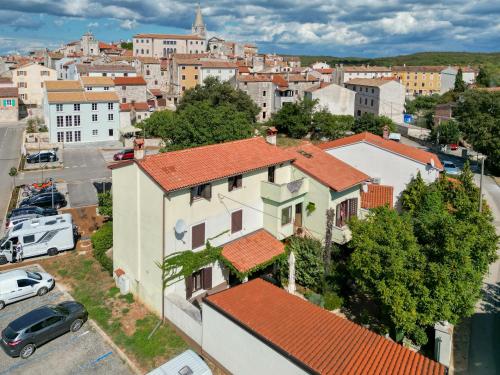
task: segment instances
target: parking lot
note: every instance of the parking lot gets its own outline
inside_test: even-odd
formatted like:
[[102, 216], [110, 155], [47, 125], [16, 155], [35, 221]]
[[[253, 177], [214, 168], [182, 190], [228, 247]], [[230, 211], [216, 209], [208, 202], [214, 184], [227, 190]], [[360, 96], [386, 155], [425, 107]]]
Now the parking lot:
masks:
[[[9, 374], [93, 374], [133, 374], [130, 368], [125, 364], [114, 350], [88, 321], [78, 332], [73, 333], [69, 332], [49, 342], [37, 349], [31, 357], [25, 360], [18, 358], [11, 358], [0, 349], [0, 375]], [[57, 285], [54, 289], [42, 297], [35, 297], [6, 306], [0, 313], [0, 330], [4, 329], [12, 320], [34, 309], [47, 304], [55, 304], [72, 298], [68, 294], [59, 289]], [[37, 266], [27, 268], [33, 271], [43, 271]]]

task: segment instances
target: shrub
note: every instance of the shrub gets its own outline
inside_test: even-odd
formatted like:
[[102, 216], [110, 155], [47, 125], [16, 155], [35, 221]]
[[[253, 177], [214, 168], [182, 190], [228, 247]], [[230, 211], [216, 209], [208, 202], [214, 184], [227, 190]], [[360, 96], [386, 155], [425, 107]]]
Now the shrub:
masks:
[[324, 308], [328, 310], [333, 310], [337, 309], [341, 307], [343, 303], [343, 299], [335, 293], [333, 292], [327, 292], [323, 295], [324, 301]]
[[321, 307], [323, 307], [325, 302], [323, 296], [320, 294], [315, 293], [311, 291], [307, 291], [304, 293], [304, 297], [310, 302]]
[[99, 193], [98, 196], [98, 202], [99, 212], [101, 215], [109, 217], [111, 219], [113, 214], [112, 205], [112, 196], [111, 192], [107, 191], [109, 192]]
[[94, 256], [99, 262], [103, 268], [111, 274], [113, 269], [112, 260], [106, 255], [106, 251], [113, 246], [113, 233], [112, 222], [107, 222], [91, 236], [91, 240], [93, 248], [93, 252]]

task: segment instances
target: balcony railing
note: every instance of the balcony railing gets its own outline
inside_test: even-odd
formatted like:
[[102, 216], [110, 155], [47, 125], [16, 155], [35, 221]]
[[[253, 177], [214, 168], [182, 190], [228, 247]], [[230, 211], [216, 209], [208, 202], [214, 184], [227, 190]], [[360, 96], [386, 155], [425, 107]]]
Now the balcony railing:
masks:
[[307, 193], [309, 188], [309, 181], [306, 177], [299, 179], [295, 180], [288, 183], [281, 184], [277, 184], [266, 181], [261, 181], [261, 197], [272, 201], [280, 203]]

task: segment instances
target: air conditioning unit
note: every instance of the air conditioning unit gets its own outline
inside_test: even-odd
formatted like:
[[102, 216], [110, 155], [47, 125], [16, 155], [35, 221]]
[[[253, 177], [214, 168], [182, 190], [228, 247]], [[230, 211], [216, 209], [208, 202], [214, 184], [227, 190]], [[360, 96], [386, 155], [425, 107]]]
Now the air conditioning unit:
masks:
[[379, 185], [381, 182], [381, 178], [379, 177], [373, 177], [371, 180], [372, 183], [375, 184]]

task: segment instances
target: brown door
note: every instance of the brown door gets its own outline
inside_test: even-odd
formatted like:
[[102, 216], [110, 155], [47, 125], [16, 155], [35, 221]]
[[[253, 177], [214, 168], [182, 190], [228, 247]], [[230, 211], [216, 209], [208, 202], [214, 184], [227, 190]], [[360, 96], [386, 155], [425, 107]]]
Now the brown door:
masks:
[[302, 227], [302, 203], [299, 203], [295, 205], [295, 214], [294, 225], [295, 229]]

